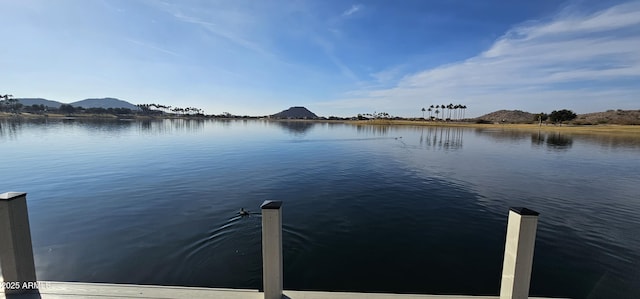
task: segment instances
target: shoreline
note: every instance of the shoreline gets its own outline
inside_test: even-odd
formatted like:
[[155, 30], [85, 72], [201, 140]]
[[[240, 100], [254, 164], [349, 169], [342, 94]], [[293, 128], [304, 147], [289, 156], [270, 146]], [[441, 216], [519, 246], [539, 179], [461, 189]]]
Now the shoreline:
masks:
[[225, 118], [194, 116], [155, 116], [133, 115], [120, 116], [108, 114], [104, 115], [86, 114], [69, 115], [59, 114], [49, 114], [45, 115], [24, 113], [17, 115], [9, 113], [0, 112], [0, 119], [70, 119], [93, 120], [122, 120], [126, 121], [143, 120], [183, 119], [242, 120], [264, 120], [272, 122], [297, 122], [320, 123], [341, 123], [355, 125], [388, 126], [407, 126], [448, 127], [487, 129], [499, 129], [554, 132], [594, 134], [621, 134], [634, 135], [640, 138], [640, 125], [624, 125], [610, 124], [588, 125], [577, 125], [565, 124], [561, 125], [547, 124], [515, 124], [511, 123], [501, 124], [480, 124], [473, 122], [412, 120], [379, 119], [375, 120], [341, 120], [319, 119], [281, 119], [259, 118]]
[[432, 126], [469, 128], [492, 129], [527, 130], [528, 131], [550, 131], [572, 133], [605, 133], [628, 134], [637, 134], [640, 138], [640, 125], [622, 125], [612, 124], [590, 125], [571, 125], [564, 124], [560, 125], [548, 124], [514, 124], [510, 123], [504, 124], [480, 124], [469, 122], [442, 122], [420, 121], [396, 120], [387, 120], [378, 124], [374, 121], [349, 121], [354, 124], [379, 125], [397, 125], [420, 126]]
[[472, 122], [456, 122], [409, 120], [316, 120], [294, 119], [267, 119], [268, 121], [281, 122], [299, 122], [322, 123], [342, 123], [354, 125], [381, 126], [395, 126], [438, 127], [477, 128], [478, 129], [498, 129], [511, 130], [534, 131], [557, 132], [573, 133], [596, 134], [609, 134], [607, 133], [617, 134], [636, 135], [640, 138], [640, 125], [623, 125], [611, 124], [589, 125], [569, 125], [565, 124], [561, 125], [547, 124], [540, 125], [538, 124], [515, 124], [511, 123], [501, 124], [480, 124]]

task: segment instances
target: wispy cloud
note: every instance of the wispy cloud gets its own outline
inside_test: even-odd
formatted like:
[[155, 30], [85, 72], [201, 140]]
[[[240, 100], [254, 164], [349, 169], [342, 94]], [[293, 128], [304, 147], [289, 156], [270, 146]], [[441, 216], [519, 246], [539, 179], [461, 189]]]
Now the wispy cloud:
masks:
[[176, 52], [160, 47], [150, 44], [150, 43], [128, 38], [126, 38], [127, 41], [142, 47], [150, 49], [157, 51], [176, 57], [183, 57], [183, 56]]
[[265, 56], [274, 57], [273, 53], [259, 41], [255, 40], [255, 37], [260, 35], [256, 32], [261, 26], [255, 22], [258, 16], [239, 9], [231, 9], [223, 7], [215, 7], [203, 6], [183, 8], [175, 4], [161, 3], [158, 4], [151, 2], [151, 4], [171, 15], [177, 20], [181, 22], [196, 25], [216, 37], [224, 39], [234, 44]]
[[349, 9], [345, 10], [342, 14], [343, 17], [347, 17], [352, 15], [356, 13], [361, 10], [364, 6], [360, 4], [355, 4], [357, 5], [352, 5]]
[[[467, 103], [479, 113], [483, 113], [502, 108], [523, 109], [546, 109], [569, 108], [584, 112], [607, 108], [637, 108], [640, 91], [640, 55], [640, 1], [616, 6], [590, 14], [564, 13], [547, 22], [530, 22], [514, 27], [494, 42], [490, 48], [467, 60], [407, 74], [392, 87], [360, 89], [349, 92], [341, 100], [325, 104], [331, 107], [358, 107], [364, 111], [394, 107], [396, 113], [402, 114], [427, 104], [453, 101]], [[386, 78], [388, 74], [384, 71], [373, 75], [378, 80]], [[610, 107], [614, 96], [619, 107]]]

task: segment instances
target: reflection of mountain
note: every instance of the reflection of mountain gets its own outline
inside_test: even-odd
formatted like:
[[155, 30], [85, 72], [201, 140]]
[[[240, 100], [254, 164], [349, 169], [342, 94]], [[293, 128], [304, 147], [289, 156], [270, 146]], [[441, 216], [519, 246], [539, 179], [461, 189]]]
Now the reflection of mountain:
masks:
[[523, 131], [503, 129], [494, 129], [476, 128], [474, 131], [475, 134], [480, 135], [494, 139], [497, 142], [508, 142], [526, 139], [528, 137], [528, 133]]
[[291, 133], [298, 135], [304, 134], [316, 124], [312, 123], [301, 121], [294, 121], [288, 122], [290, 121], [281, 122], [283, 121], [279, 121], [277, 122], [276, 122], [279, 126]]
[[179, 132], [193, 132], [202, 130], [206, 120], [200, 119], [174, 119], [154, 120], [132, 121], [126, 121], [114, 119], [85, 119], [78, 118], [74, 119], [50, 119], [6, 120], [0, 119], [0, 141], [4, 139], [15, 139], [20, 136], [23, 127], [28, 129], [35, 126], [53, 126], [74, 127], [81, 128], [93, 133], [102, 133], [114, 136], [130, 130], [137, 130], [146, 134], [165, 134]]
[[420, 137], [420, 143], [422, 146], [435, 148], [449, 150], [453, 150], [462, 148], [463, 142], [463, 138], [464, 128], [454, 127], [427, 127], [429, 128], [424, 128]]

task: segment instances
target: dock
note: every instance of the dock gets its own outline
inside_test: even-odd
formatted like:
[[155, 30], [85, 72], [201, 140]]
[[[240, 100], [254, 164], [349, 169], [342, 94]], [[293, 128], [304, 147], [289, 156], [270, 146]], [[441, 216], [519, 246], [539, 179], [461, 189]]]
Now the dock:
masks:
[[[0, 293], [0, 298], [15, 299], [34, 299], [38, 298], [47, 299], [80, 298], [111, 299], [133, 298], [162, 299], [174, 298], [223, 299], [263, 299], [265, 295], [257, 290], [187, 287], [144, 285], [118, 284], [94, 283], [64, 282], [57, 282], [43, 281], [38, 294], [18, 294], [5, 297], [5, 293]], [[399, 294], [377, 293], [335, 292], [301, 291], [284, 290], [282, 299], [364, 299], [368, 298], [375, 299], [499, 299], [499, 296], [480, 296], [446, 295]], [[529, 297], [533, 299], [545, 299], [537, 297]]]
[[36, 279], [25, 192], [7, 192], [0, 195], [0, 263], [4, 280], [0, 289], [0, 298], [15, 299], [104, 298], [202, 298], [239, 299], [317, 299], [324, 298], [347, 299], [363, 298], [382, 299], [523, 299], [528, 297], [537, 225], [538, 213], [526, 208], [510, 208], [507, 226], [507, 233], [501, 285], [495, 296], [408, 294], [283, 290], [282, 243], [282, 201], [265, 201], [262, 205], [262, 245], [263, 267], [263, 290], [214, 288], [121, 284], [72, 282], [40, 281]]

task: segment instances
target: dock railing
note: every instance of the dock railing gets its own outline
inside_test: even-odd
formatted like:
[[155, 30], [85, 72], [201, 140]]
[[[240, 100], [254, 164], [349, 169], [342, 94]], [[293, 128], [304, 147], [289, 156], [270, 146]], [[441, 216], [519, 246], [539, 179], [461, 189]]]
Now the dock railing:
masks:
[[[0, 264], [4, 279], [3, 286], [5, 294], [17, 294], [37, 292], [38, 283], [36, 277], [26, 198], [26, 193], [18, 192], [7, 192], [0, 195]], [[500, 294], [500, 299], [521, 299], [528, 298], [538, 218], [539, 213], [526, 208], [518, 207], [509, 210]], [[278, 299], [283, 298], [283, 280], [282, 213], [282, 201], [266, 201], [261, 206], [262, 216], [263, 291], [265, 299]]]
[[32, 285], [37, 282], [34, 261], [26, 198], [26, 193], [18, 192], [7, 192], [0, 195], [0, 264], [4, 281], [2, 285], [6, 294], [14, 294], [34, 292], [38, 290]]

